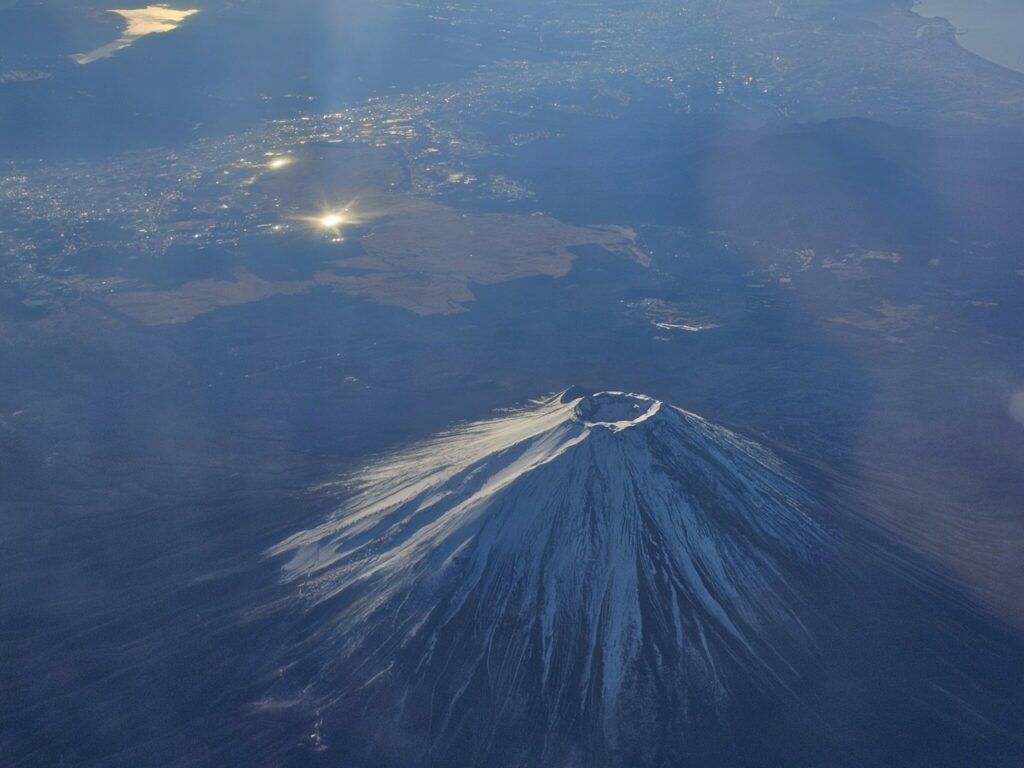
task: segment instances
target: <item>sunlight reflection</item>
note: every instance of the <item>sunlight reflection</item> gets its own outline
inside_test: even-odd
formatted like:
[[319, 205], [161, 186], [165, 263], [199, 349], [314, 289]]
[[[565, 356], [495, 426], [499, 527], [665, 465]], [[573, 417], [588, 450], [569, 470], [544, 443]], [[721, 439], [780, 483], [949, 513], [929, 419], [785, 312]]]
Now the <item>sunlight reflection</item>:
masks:
[[293, 220], [300, 221], [318, 230], [331, 234], [338, 235], [343, 228], [365, 223], [370, 217], [367, 212], [357, 209], [355, 200], [347, 204], [339, 206], [323, 206], [316, 215], [294, 216]]
[[170, 8], [165, 5], [154, 5], [139, 9], [112, 9], [108, 12], [122, 16], [126, 22], [126, 29], [118, 39], [88, 53], [72, 55], [72, 59], [80, 64], [88, 64], [100, 59], [111, 57], [118, 51], [128, 47], [141, 37], [152, 34], [168, 32], [174, 30], [188, 17], [198, 12], [198, 9], [178, 9]]

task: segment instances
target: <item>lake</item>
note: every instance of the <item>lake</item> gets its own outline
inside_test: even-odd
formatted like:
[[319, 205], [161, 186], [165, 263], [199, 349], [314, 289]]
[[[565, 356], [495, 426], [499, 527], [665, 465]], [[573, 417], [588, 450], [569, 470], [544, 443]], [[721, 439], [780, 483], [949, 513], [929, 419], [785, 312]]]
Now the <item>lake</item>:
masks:
[[111, 9], [110, 12], [119, 15], [125, 20], [126, 26], [124, 33], [116, 40], [87, 53], [76, 54], [72, 57], [78, 64], [87, 64], [113, 55], [118, 51], [128, 47], [140, 38], [151, 34], [168, 32], [176, 28], [188, 17], [198, 12], [195, 8], [182, 10], [169, 8], [163, 5], [154, 5], [143, 8], [127, 10]]

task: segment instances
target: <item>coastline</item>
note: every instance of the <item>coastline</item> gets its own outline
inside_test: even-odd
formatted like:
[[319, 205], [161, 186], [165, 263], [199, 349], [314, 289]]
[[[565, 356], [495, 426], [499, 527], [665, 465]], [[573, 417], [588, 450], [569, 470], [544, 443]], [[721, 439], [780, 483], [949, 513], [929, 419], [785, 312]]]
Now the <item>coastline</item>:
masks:
[[1017, 41], [1024, 37], [1024, 7], [1002, 0], [913, 0], [912, 11], [924, 20], [945, 19], [954, 29], [958, 44], [967, 51], [989, 62], [1024, 75], [1024, 50]]

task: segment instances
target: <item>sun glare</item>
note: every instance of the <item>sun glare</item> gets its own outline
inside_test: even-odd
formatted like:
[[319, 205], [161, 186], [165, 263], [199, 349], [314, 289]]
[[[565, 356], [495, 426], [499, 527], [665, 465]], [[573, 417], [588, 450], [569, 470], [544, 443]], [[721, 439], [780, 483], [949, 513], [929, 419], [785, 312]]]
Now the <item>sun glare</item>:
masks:
[[278, 170], [292, 163], [292, 159], [290, 157], [281, 156], [272, 158], [267, 164], [267, 167], [272, 170]]
[[292, 220], [302, 222], [308, 227], [326, 236], [333, 242], [342, 242], [347, 229], [364, 225], [370, 218], [366, 211], [358, 208], [354, 200], [346, 204], [326, 205], [320, 208], [318, 212], [307, 215], [292, 216]]

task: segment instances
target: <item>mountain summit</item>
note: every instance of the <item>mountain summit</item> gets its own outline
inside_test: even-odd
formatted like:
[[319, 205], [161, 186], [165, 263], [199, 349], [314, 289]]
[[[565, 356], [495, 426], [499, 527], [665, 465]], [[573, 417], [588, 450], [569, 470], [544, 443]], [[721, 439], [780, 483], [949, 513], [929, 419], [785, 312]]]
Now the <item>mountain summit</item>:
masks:
[[799, 616], [806, 609], [802, 583], [830, 540], [810, 514], [811, 497], [776, 454], [720, 426], [641, 394], [570, 390], [484, 422], [470, 423], [366, 467], [346, 490], [346, 499], [329, 522], [284, 541], [273, 552], [288, 557], [284, 570], [316, 617], [311, 640], [330, 667], [331, 701], [373, 717], [368, 729], [378, 745], [388, 733], [429, 734], [430, 756], [409, 747], [427, 765], [460, 754], [459, 765], [483, 764], [499, 749], [505, 764], [568, 764], [598, 754], [628, 754], [670, 741], [696, 721], [726, 709], [735, 689], [784, 691], [810, 641]]

